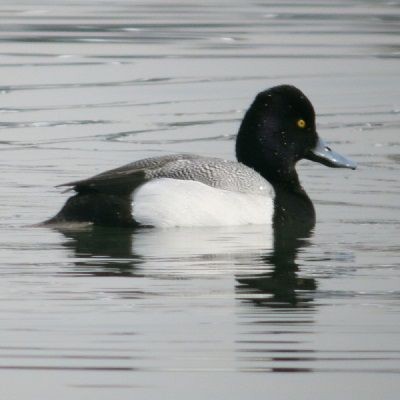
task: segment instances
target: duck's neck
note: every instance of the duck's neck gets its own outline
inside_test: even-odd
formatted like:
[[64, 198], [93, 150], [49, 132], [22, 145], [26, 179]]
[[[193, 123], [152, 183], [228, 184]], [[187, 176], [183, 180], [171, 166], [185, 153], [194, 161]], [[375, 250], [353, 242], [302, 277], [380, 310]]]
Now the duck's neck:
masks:
[[274, 225], [277, 226], [283, 225], [294, 226], [299, 224], [304, 225], [310, 230], [314, 226], [316, 217], [314, 207], [312, 202], [301, 185], [296, 171], [294, 167], [294, 162], [292, 168], [274, 165], [270, 165], [266, 167], [265, 163], [258, 165], [256, 164], [251, 166], [268, 181], [273, 187], [275, 192], [274, 207]]
[[274, 189], [275, 193], [274, 208], [275, 206], [274, 219], [274, 224], [296, 224], [298, 223], [305, 224], [310, 227], [313, 227], [315, 223], [315, 210], [312, 202], [301, 185], [296, 170], [294, 168], [284, 171], [271, 168], [255, 168], [264, 178], [270, 182]]
[[312, 202], [302, 187], [297, 179], [297, 184], [294, 183], [289, 186], [285, 183], [281, 183], [271, 182], [275, 190], [274, 211], [274, 226], [289, 225], [293, 225], [294, 226], [299, 224], [304, 225], [310, 230], [315, 224], [315, 219], [316, 219], [314, 207]]

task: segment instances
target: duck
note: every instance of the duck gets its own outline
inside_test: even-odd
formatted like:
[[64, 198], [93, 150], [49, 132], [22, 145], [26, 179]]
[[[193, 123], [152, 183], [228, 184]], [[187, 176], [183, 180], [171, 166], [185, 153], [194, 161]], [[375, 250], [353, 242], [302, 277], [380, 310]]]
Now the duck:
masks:
[[293, 223], [314, 225], [316, 217], [313, 204], [300, 182], [296, 169], [297, 162], [304, 159], [319, 163], [329, 167], [356, 169], [356, 163], [331, 149], [319, 136], [316, 129], [315, 112], [312, 103], [301, 90], [294, 86], [283, 84], [259, 92], [242, 119], [236, 139], [236, 161], [190, 154], [174, 154], [142, 159], [101, 173], [89, 178], [59, 185], [75, 192], [55, 216], [44, 222], [47, 226], [74, 223], [85, 223], [102, 226], [140, 227], [155, 227], [160, 228], [206, 226], [230, 226], [254, 224], [284, 224]]

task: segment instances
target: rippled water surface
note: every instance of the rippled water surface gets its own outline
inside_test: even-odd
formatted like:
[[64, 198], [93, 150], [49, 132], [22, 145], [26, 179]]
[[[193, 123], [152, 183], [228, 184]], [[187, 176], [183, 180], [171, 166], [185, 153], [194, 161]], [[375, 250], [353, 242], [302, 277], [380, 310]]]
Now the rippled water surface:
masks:
[[[400, 291], [399, 287], [400, 157], [400, 1], [390, 1], [182, 1], [53, 1], [5, 0], [0, 3], [0, 157], [2, 180], [0, 196], [0, 379], [4, 399], [207, 399], [268, 397], [275, 399], [397, 399], [400, 387]], [[314, 231], [273, 240], [269, 227], [255, 227], [159, 230], [83, 229], [55, 230], [28, 226], [55, 214], [68, 196], [54, 185], [85, 177], [146, 156], [190, 152], [233, 159], [235, 135], [244, 112], [258, 91], [283, 82], [297, 85], [310, 97], [316, 107], [320, 135], [360, 164], [357, 171], [330, 169], [303, 161], [299, 166], [301, 178], [317, 209], [318, 221]]]

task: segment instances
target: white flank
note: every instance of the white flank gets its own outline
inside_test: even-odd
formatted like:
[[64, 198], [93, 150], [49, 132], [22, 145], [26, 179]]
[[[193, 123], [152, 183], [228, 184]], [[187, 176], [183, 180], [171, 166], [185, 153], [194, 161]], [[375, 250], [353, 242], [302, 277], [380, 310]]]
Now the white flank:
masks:
[[196, 181], [171, 179], [172, 178], [162, 178], [148, 181], [133, 192], [133, 215], [135, 220], [140, 223], [157, 227], [198, 226], [230, 226], [252, 224], [271, 224], [273, 212], [273, 200], [271, 194], [259, 195], [221, 190]]

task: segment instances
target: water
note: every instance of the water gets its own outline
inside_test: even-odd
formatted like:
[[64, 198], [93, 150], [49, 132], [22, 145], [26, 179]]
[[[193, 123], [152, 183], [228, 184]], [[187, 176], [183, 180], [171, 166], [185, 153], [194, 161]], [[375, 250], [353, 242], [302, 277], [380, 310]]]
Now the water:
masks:
[[[345, 398], [398, 399], [400, 366], [399, 214], [400, 124], [400, 1], [332, 1], [250, 2], [243, 0], [209, 2], [65, 1], [3, 0], [0, 5], [0, 141], [2, 181], [0, 196], [0, 378], [4, 399], [59, 398], [132, 399], [184, 398], [199, 399], [270, 397], [276, 399]], [[268, 227], [158, 230], [78, 229], [59, 231], [28, 226], [52, 216], [68, 197], [54, 185], [85, 177], [143, 157], [179, 152], [190, 152], [233, 159], [234, 137], [245, 109], [258, 91], [279, 83], [294, 83], [310, 97], [317, 109], [319, 133], [337, 149], [359, 163], [358, 171], [334, 170], [304, 161], [298, 165], [302, 181], [317, 209], [318, 221], [314, 231], [297, 232], [274, 243]]]

